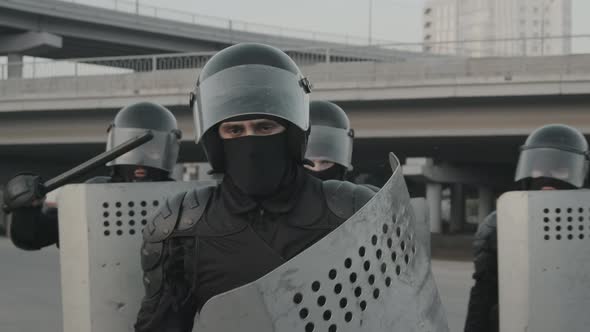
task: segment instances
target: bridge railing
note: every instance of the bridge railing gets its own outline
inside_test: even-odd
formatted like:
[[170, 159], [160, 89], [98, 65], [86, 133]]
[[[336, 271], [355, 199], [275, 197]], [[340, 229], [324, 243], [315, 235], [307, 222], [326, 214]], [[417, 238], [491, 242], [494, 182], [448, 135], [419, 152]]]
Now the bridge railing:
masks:
[[[86, 58], [54, 60], [34, 58], [29, 61], [14, 63], [8, 63], [0, 64], [0, 79], [17, 78], [38, 78], [55, 77], [108, 75], [167, 70], [194, 69], [203, 67], [204, 65], [215, 52], [196, 52], [192, 53], [170, 54]], [[361, 53], [357, 56], [347, 56], [334, 54], [334, 50], [323, 48], [306, 48], [308, 49], [285, 50], [298, 65], [303, 66], [320, 63], [328, 63], [333, 62], [342, 63], [368, 61]]]
[[[307, 72], [313, 72], [312, 78], [323, 82], [338, 81], [350, 82], [419, 80], [440, 79], [453, 79], [467, 77], [500, 77], [509, 81], [514, 76], [565, 75], [590, 74], [590, 54], [559, 56], [517, 57], [465, 58], [454, 57], [440, 58], [425, 58], [400, 62], [378, 61], [371, 61], [364, 57], [332, 55], [333, 50], [327, 49], [285, 51]], [[29, 62], [0, 64], [0, 79], [5, 80], [15, 78], [34, 79], [38, 78], [100, 76], [178, 70], [201, 69], [214, 53], [210, 52], [193, 53], [110, 57], [70, 59], [64, 60], [44, 60], [34, 59]]]

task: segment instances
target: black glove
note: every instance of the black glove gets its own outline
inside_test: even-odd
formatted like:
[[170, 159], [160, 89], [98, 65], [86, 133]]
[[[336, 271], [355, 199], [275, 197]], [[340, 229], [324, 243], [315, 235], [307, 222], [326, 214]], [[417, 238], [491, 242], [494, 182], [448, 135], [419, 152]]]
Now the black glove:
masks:
[[8, 212], [12, 211], [15, 209], [34, 206], [36, 202], [44, 198], [46, 193], [40, 176], [30, 173], [21, 173], [9, 180], [4, 189], [4, 210]]

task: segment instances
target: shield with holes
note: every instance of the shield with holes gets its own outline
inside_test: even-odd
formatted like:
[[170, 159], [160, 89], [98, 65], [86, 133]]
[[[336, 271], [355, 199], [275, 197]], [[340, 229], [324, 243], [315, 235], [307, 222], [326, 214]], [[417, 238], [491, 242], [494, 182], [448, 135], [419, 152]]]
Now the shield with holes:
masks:
[[590, 316], [587, 311], [590, 306], [590, 245], [590, 191], [586, 190], [511, 192], [501, 196], [498, 202], [497, 222], [498, 232], [499, 291], [500, 331], [587, 331], [590, 324]]
[[289, 261], [255, 282], [215, 297], [207, 302], [195, 322], [195, 331], [201, 332], [218, 331], [256, 331], [260, 332], [363, 331], [377, 332], [384, 331], [448, 331], [447, 322], [431, 272], [428, 245], [430, 235], [426, 221], [417, 222], [397, 159], [392, 155], [393, 176], [371, 201], [337, 229], [315, 244]]
[[86, 184], [68, 185], [61, 190], [59, 200], [60, 245], [61, 275], [64, 332], [124, 332], [133, 331], [133, 327], [144, 292], [140, 262], [140, 250], [142, 239], [141, 231], [149, 216], [167, 197], [176, 193], [193, 189], [205, 183], [185, 182], [164, 182], [156, 184], [151, 183], [115, 184]]

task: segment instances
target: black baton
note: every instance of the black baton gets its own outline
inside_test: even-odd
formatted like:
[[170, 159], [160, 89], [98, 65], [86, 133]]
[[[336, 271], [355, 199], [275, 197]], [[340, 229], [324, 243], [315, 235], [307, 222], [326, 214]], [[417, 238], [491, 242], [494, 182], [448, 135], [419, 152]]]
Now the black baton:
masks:
[[153, 133], [149, 130], [144, 134], [131, 139], [117, 146], [111, 150], [102, 153], [79, 165], [47, 181], [43, 184], [44, 194], [56, 189], [89, 172], [104, 165], [109, 162], [134, 149], [152, 140], [153, 138]]

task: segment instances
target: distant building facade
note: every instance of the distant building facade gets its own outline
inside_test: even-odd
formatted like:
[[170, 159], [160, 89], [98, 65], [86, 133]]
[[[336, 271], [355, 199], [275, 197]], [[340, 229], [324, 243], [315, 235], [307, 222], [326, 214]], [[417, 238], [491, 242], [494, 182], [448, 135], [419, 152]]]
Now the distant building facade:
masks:
[[571, 50], [571, 39], [562, 37], [571, 35], [572, 29], [572, 0], [429, 0], [425, 5], [423, 13], [423, 33], [424, 51], [437, 54], [450, 54], [476, 57], [491, 56], [551, 55], [569, 54]]

